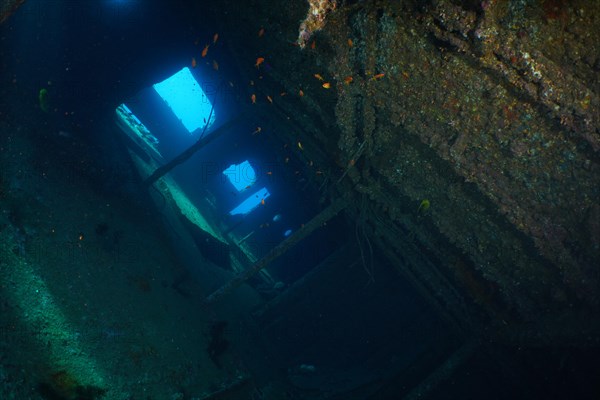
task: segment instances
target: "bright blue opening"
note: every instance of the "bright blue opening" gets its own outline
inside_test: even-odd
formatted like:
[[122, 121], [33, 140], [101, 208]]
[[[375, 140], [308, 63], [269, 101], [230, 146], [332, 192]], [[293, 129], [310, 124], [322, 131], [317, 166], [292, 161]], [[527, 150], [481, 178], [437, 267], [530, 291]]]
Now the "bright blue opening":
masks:
[[215, 117], [214, 110], [212, 117], [209, 122], [209, 115], [212, 108], [212, 104], [188, 68], [186, 67], [181, 70], [169, 78], [152, 86], [171, 109], [176, 116], [190, 133], [203, 126], [208, 122], [209, 126], [214, 122]]
[[238, 191], [242, 191], [247, 189], [251, 186], [256, 182], [256, 173], [250, 164], [247, 160], [239, 164], [234, 164], [229, 167], [222, 172], [228, 178], [231, 183], [236, 189]]
[[236, 215], [240, 214], [245, 215], [251, 212], [257, 207], [266, 199], [271, 195], [266, 188], [262, 188], [250, 196], [235, 208], [229, 212], [230, 215]]

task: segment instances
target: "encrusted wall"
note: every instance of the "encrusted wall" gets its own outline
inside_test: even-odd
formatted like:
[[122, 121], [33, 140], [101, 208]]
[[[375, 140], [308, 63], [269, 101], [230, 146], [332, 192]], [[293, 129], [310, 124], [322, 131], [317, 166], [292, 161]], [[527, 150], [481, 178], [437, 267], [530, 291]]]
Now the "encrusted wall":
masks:
[[[243, 72], [257, 55], [265, 58], [268, 69], [249, 72], [255, 86], [242, 85], [242, 90], [267, 95], [287, 93], [256, 107], [266, 119], [275, 112], [289, 120], [292, 127], [273, 133], [291, 142], [302, 139], [309, 172], [313, 167], [315, 184], [327, 197], [350, 191], [357, 197], [355, 211], [374, 241], [393, 250], [416, 276], [422, 273], [430, 292], [437, 293], [442, 279], [487, 312], [498, 324], [507, 325], [537, 321], [543, 316], [564, 314], [575, 308], [592, 312], [600, 303], [598, 262], [600, 258], [600, 101], [600, 53], [597, 39], [600, 34], [600, 2], [540, 0], [518, 1], [401, 1], [293, 2], [284, 6], [285, 19], [276, 15], [282, 9], [267, 1], [254, 1], [245, 10], [214, 11], [225, 30], [235, 25], [240, 37], [229, 38]], [[440, 279], [427, 282], [428, 272], [419, 271], [420, 257], [427, 257]]]
[[[598, 260], [599, 227], [598, 122], [598, 50], [594, 41], [599, 23], [597, 6], [587, 2], [558, 5], [549, 12], [547, 3], [481, 2], [466, 10], [447, 2], [436, 2], [420, 9], [378, 3], [340, 10], [332, 19], [331, 38], [335, 55], [328, 67], [342, 76], [355, 76], [352, 85], [339, 85], [336, 117], [342, 132], [338, 146], [348, 155], [357, 141], [368, 143], [364, 166], [419, 205], [419, 199], [431, 199], [430, 215], [438, 230], [465, 253], [483, 277], [496, 283], [507, 299], [524, 313], [533, 315], [550, 302], [566, 303], [578, 300], [598, 305], [598, 273], [594, 260]], [[463, 182], [475, 184], [475, 193], [468, 193]], [[429, 173], [422, 173], [441, 161], [443, 167]], [[377, 181], [364, 184], [367, 193]], [[380, 81], [372, 78], [378, 73], [386, 73]], [[529, 238], [534, 242], [535, 250], [528, 249]], [[346, 45], [347, 38], [353, 38], [353, 47]]]

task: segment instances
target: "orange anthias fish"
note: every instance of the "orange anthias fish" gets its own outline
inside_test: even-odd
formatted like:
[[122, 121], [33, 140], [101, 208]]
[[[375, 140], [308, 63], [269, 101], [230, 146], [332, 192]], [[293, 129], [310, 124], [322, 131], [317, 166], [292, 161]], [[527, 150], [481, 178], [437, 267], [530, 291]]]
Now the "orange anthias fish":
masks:
[[372, 80], [378, 80], [384, 77], [385, 75], [384, 73], [380, 73], [375, 75], [372, 77]]
[[351, 76], [347, 76], [344, 80], [345, 83], [348, 84], [352, 83], [353, 81], [353, 77]]
[[326, 89], [329, 89], [331, 86], [332, 85], [328, 82], [326, 82], [322, 84], [322, 87]]
[[258, 32], [258, 36], [259, 38], [263, 36], [265, 31], [264, 28], [265, 27], [261, 27]]
[[300, 97], [304, 96], [304, 94], [303, 90], [300, 89], [298, 93]]
[[315, 75], [314, 73], [314, 77], [321, 81], [325, 80], [324, 79], [320, 74], [316, 73]]
[[262, 57], [258, 57], [256, 60], [255, 67], [258, 68], [259, 68], [259, 66], [263, 63], [265, 59]]
[[265, 202], [264, 198], [262, 199], [261, 200], [260, 204], [263, 205], [265, 205]]
[[348, 38], [347, 42], [349, 47], [353, 47], [353, 43], [352, 39]]
[[201, 55], [202, 57], [206, 57], [207, 53], [208, 53], [209, 45], [207, 44], [202, 51]]
[[214, 45], [217, 41], [219, 37], [219, 34], [217, 33], [215, 33], [213, 37], [213, 43]]
[[197, 66], [197, 62], [195, 58], [196, 57], [192, 57], [191, 64], [192, 68], [196, 68]]
[[256, 102], [256, 95], [254, 94], [252, 94], [251, 97], [252, 104], [255, 104]]

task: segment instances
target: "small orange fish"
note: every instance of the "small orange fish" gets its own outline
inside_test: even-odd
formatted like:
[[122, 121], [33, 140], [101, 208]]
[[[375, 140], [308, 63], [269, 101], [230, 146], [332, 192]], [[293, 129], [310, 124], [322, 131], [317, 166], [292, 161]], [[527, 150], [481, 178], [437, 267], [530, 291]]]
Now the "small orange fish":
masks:
[[256, 60], [255, 67], [258, 68], [259, 68], [259, 66], [263, 63], [265, 59], [262, 57], [258, 57]]
[[255, 135], [261, 132], [262, 130], [262, 129], [259, 125], [254, 132], [251, 134]]
[[298, 93], [300, 97], [304, 96], [304, 92], [300, 89]]
[[272, 171], [269, 171], [265, 173], [268, 175], [272, 175]]
[[214, 45], [217, 41], [219, 37], [219, 34], [217, 33], [215, 33], [213, 37], [213, 43]]
[[375, 75], [372, 77], [372, 80], [378, 80], [384, 77], [385, 75], [384, 73], [380, 73]]
[[252, 94], [251, 97], [252, 104], [255, 104], [256, 102], [256, 95], [254, 94]]
[[219, 65], [216, 60], [213, 60], [213, 61], [212, 65], [214, 70], [218, 71], [219, 69]]
[[316, 45], [316, 41], [313, 40], [310, 46], [312, 48], [310, 49], [315, 49]]
[[264, 28], [265, 27], [261, 27], [258, 32], [258, 36], [259, 38], [263, 36], [265, 31]]
[[347, 76], [344, 80], [345, 83], [348, 84], [352, 83], [353, 81], [353, 77], [351, 76]]
[[328, 82], [326, 82], [322, 84], [322, 87], [326, 89], [329, 89], [331, 86], [332, 85]]
[[348, 38], [347, 43], [349, 47], [353, 47], [353, 43], [352, 39]]
[[265, 200], [263, 199], [265, 198], [261, 199], [261, 203], [259, 204], [264, 205], [265, 205]]
[[207, 53], [208, 53], [209, 45], [207, 44], [202, 51], [201, 55], [203, 58], [206, 57]]
[[196, 57], [192, 57], [191, 64], [192, 68], [196, 68], [197, 66], [197, 62], [195, 58]]
[[348, 164], [350, 166], [354, 166], [355, 164], [355, 160], [353, 159], [351, 159]]
[[267, 95], [266, 97], [270, 104], [271, 103], [272, 105], [273, 101], [273, 98], [272, 100], [271, 96]]
[[321, 81], [325, 80], [324, 79], [320, 74], [316, 73], [315, 75], [314, 73], [314, 77]]
[[302, 143], [299, 141], [297, 143], [299, 149], [302, 151], [304, 150]]

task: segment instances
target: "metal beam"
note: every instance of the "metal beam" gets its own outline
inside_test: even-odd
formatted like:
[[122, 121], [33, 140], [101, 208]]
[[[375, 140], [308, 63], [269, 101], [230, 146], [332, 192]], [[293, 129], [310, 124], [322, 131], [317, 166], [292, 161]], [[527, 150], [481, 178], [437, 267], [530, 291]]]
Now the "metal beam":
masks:
[[209, 295], [204, 301], [205, 304], [212, 304], [231, 292], [268, 265], [314, 231], [336, 215], [348, 205], [349, 201], [348, 197], [343, 197], [335, 201], [307, 223], [300, 229], [286, 239], [248, 269], [234, 278], [229, 282]]

